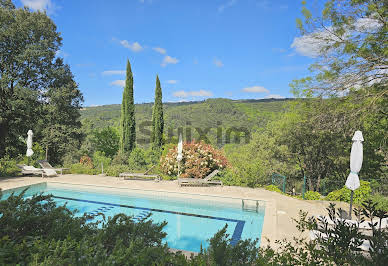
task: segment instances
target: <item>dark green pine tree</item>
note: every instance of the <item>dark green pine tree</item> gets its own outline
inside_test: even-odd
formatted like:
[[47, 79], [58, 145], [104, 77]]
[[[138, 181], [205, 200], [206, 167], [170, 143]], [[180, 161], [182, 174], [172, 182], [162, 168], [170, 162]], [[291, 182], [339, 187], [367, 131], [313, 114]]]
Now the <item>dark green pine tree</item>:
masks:
[[123, 95], [121, 110], [121, 131], [120, 148], [120, 152], [131, 152], [135, 148], [136, 136], [135, 109], [133, 91], [133, 75], [131, 70], [131, 66], [129, 60], [127, 60], [126, 76], [126, 80]]
[[151, 137], [152, 147], [157, 150], [160, 150], [163, 144], [163, 137], [164, 123], [163, 112], [162, 95], [162, 91], [159, 78], [157, 74], [156, 79], [155, 96], [155, 100], [152, 115], [152, 128]]

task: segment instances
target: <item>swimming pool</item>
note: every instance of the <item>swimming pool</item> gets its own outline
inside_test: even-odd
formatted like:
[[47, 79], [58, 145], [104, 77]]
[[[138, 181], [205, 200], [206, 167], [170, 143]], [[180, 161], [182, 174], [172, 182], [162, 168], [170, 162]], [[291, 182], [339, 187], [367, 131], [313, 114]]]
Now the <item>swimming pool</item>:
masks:
[[[227, 232], [232, 238], [231, 244], [235, 244], [240, 239], [260, 239], [263, 225], [265, 206], [264, 202], [229, 198], [196, 196], [190, 194], [168, 193], [164, 192], [101, 188], [92, 186], [76, 186], [67, 184], [51, 183], [42, 183], [31, 186], [25, 195], [27, 197], [40, 192], [53, 195], [56, 202], [61, 205], [67, 202], [67, 207], [73, 210], [77, 209], [80, 216], [85, 213], [94, 214], [100, 212], [108, 216], [113, 216], [118, 213], [122, 213], [133, 216], [136, 222], [151, 213], [151, 219], [155, 222], [167, 221], [168, 223], [164, 230], [168, 235], [164, 240], [170, 248], [196, 252], [200, 252], [200, 247], [207, 248], [209, 244], [208, 240], [218, 231], [228, 224]], [[11, 189], [4, 192], [3, 200], [12, 192], [20, 193], [24, 188]], [[103, 219], [99, 215], [96, 219]]]

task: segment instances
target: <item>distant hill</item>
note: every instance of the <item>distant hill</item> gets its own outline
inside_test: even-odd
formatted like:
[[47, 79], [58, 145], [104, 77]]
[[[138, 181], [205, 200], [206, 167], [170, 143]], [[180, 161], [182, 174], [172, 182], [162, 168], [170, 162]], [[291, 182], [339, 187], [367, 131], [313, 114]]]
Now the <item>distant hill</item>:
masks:
[[[198, 139], [199, 135], [198, 132], [210, 132], [206, 134], [212, 143], [216, 144], [217, 128], [222, 128], [223, 132], [223, 144], [225, 141], [225, 134], [227, 129], [236, 128], [242, 128], [251, 132], [258, 128], [265, 126], [268, 121], [275, 118], [279, 113], [284, 111], [285, 107], [285, 103], [293, 99], [271, 99], [249, 100], [235, 100], [220, 98], [212, 98], [204, 101], [169, 103], [164, 103], [165, 132], [166, 136], [172, 135], [176, 137], [178, 128], [183, 128], [186, 136], [186, 131], [190, 126], [193, 138]], [[99, 106], [82, 108], [81, 112], [81, 118], [85, 123], [86, 119], [92, 122], [96, 128], [100, 128], [119, 125], [121, 108], [120, 104]], [[138, 139], [147, 138], [147, 134], [145, 131], [150, 129], [150, 122], [152, 118], [152, 103], [146, 103], [142, 104], [136, 104], [136, 112], [137, 134]]]

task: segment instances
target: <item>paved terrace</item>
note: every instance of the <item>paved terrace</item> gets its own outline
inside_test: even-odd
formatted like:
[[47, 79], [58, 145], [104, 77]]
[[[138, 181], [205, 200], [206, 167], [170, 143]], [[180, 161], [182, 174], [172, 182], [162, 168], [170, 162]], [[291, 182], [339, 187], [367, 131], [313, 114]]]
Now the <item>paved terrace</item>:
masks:
[[[22, 177], [6, 178], [0, 179], [0, 188], [4, 190], [44, 182], [48, 182], [63, 183], [75, 185], [91, 185], [98, 186], [100, 190], [112, 190], [119, 189], [121, 192], [127, 189], [135, 189], [146, 194], [167, 194], [187, 198], [199, 198], [211, 201], [221, 201], [226, 203], [229, 201], [241, 201], [241, 199], [248, 199], [265, 201], [265, 213], [261, 245], [267, 245], [266, 237], [271, 240], [271, 246], [276, 247], [274, 243], [276, 239], [286, 239], [291, 240], [295, 236], [301, 236], [295, 227], [296, 223], [291, 218], [298, 218], [299, 210], [308, 211], [310, 215], [327, 214], [325, 209], [330, 203], [326, 201], [308, 201], [296, 199], [282, 195], [278, 193], [259, 188], [250, 188], [233, 186], [191, 187], [179, 187], [177, 181], [159, 181], [161, 182], [147, 181], [125, 180], [119, 178], [106, 176], [68, 174], [52, 178], [30, 177]], [[344, 203], [337, 203], [337, 205], [347, 210], [348, 206]]]

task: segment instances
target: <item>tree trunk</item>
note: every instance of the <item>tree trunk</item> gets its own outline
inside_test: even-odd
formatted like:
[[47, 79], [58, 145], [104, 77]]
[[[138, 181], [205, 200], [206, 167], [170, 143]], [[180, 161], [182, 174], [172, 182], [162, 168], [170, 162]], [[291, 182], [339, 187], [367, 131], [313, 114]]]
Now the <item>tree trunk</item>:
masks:
[[0, 122], [0, 158], [3, 157], [4, 157], [5, 153], [6, 146], [6, 142], [5, 141], [8, 134], [8, 121], [2, 120], [4, 121]]

